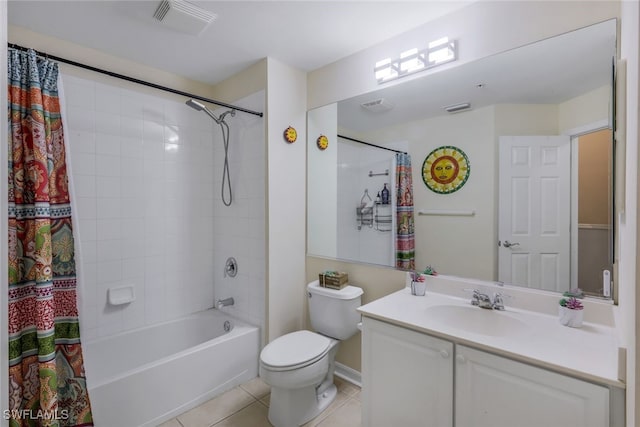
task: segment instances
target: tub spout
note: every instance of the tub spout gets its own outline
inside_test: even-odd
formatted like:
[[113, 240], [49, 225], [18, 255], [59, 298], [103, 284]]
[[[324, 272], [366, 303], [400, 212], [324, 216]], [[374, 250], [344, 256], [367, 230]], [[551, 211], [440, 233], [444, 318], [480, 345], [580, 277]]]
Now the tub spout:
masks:
[[220, 309], [226, 306], [229, 306], [234, 305], [234, 301], [233, 297], [228, 298], [224, 299], [219, 299], [216, 301], [216, 305], [217, 309]]

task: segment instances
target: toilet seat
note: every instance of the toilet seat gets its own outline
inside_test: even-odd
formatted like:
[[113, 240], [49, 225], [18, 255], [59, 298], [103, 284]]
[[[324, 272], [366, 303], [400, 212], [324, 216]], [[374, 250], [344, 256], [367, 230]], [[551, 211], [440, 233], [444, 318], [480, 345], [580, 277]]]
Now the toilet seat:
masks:
[[264, 368], [274, 371], [287, 371], [302, 368], [316, 362], [324, 357], [329, 351], [331, 344], [331, 340], [319, 334], [306, 330], [302, 330], [281, 336], [265, 346], [262, 351], [260, 357], [260, 361]]

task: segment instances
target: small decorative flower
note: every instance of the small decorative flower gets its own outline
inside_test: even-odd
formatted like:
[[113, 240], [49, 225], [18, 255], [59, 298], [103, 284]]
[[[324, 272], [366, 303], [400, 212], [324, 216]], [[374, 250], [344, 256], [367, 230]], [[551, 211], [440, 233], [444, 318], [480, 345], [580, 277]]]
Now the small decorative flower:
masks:
[[582, 303], [577, 298], [573, 297], [569, 298], [562, 298], [560, 301], [560, 305], [567, 308], [567, 309], [576, 310], [582, 310], [584, 307]]
[[410, 273], [411, 275], [412, 281], [417, 282], [423, 282], [425, 281], [425, 277], [420, 274], [422, 273], [416, 272], [412, 272]]
[[434, 276], [435, 276], [438, 274], [435, 270], [430, 264], [429, 266], [427, 266], [423, 272], [423, 274]]

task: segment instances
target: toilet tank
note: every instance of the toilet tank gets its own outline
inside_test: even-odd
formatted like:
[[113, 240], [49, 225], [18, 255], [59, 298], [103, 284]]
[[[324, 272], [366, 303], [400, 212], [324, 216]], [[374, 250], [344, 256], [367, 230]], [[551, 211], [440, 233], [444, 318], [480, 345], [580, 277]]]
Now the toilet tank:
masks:
[[330, 288], [321, 287], [317, 280], [308, 284], [307, 288], [308, 292], [308, 300], [311, 324], [313, 330], [327, 336], [340, 340], [346, 340], [355, 334], [358, 330], [357, 325], [360, 321], [360, 315], [356, 310], [361, 304], [362, 289], [354, 286], [347, 286], [339, 290], [335, 290]]

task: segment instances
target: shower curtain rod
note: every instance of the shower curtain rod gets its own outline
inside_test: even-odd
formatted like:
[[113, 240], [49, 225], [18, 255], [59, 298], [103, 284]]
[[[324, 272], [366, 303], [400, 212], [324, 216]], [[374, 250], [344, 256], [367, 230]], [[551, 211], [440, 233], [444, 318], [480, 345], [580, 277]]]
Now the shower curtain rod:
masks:
[[363, 141], [348, 137], [339, 134], [337, 135], [340, 139], [341, 138], [355, 142], [366, 145], [381, 149], [390, 151], [401, 154], [407, 154], [406, 152], [393, 149], [377, 145]]
[[[117, 73], [95, 67], [57, 56], [51, 55], [47, 53], [34, 50], [37, 55], [46, 58], [74, 66], [92, 71], [110, 76], [156, 89], [195, 99], [224, 107], [233, 109], [237, 111], [263, 117], [263, 113], [239, 107], [226, 103], [175, 89], [153, 83]], [[8, 43], [8, 48], [25, 51], [30, 49], [13, 43]]]

